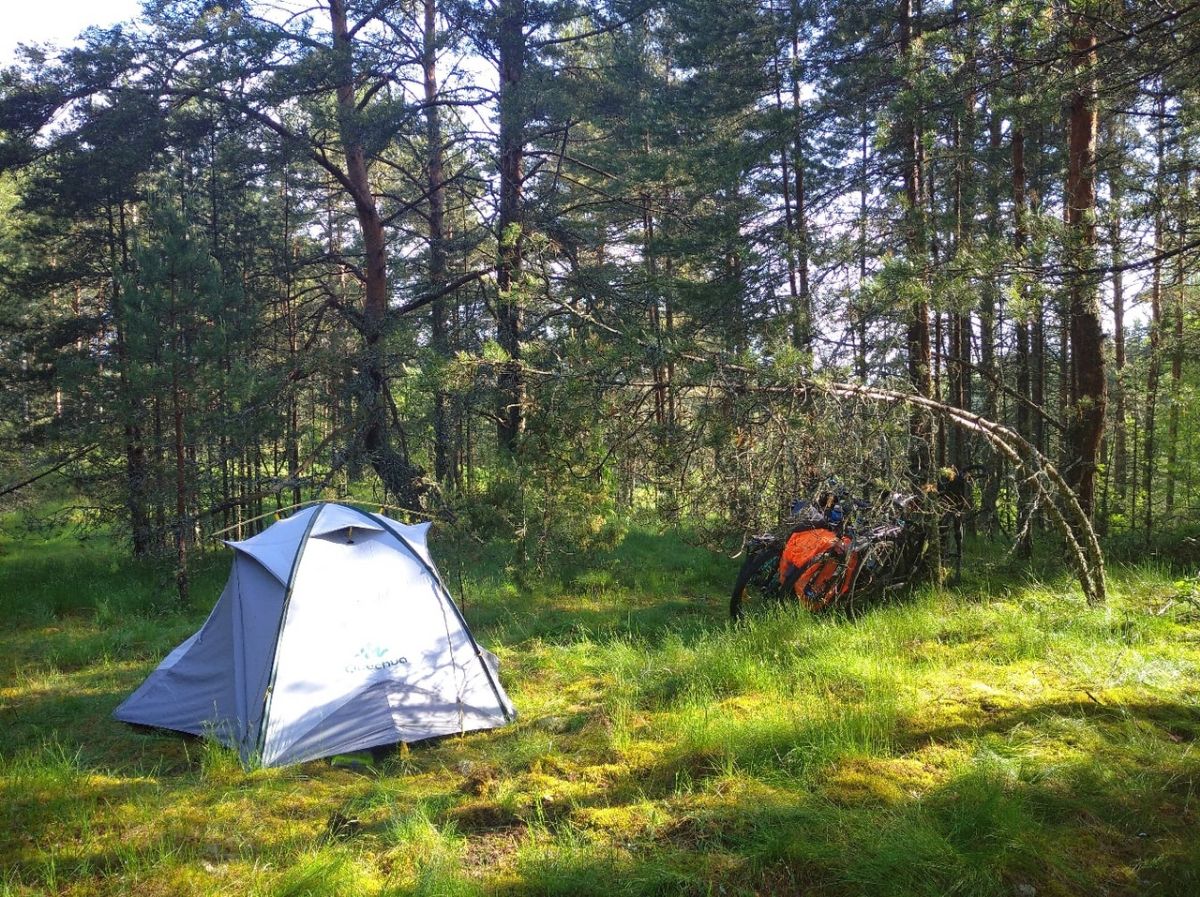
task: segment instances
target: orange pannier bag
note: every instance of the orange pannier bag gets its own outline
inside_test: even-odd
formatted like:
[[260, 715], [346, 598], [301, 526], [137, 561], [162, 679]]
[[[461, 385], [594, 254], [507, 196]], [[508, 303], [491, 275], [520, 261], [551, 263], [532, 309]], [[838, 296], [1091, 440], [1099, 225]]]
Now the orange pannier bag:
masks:
[[[794, 588], [799, 601], [810, 610], [820, 610], [829, 605], [835, 598], [848, 592], [859, 560], [858, 552], [853, 552], [844, 560], [846, 553], [850, 551], [851, 538], [840, 536], [828, 529], [818, 527], [793, 533], [786, 544], [780, 560], [780, 583], [785, 583], [794, 569], [802, 571], [795, 581]], [[813, 560], [839, 546], [842, 550], [814, 565]], [[844, 564], [845, 569], [840, 582], [835, 586], [832, 581], [842, 570]]]

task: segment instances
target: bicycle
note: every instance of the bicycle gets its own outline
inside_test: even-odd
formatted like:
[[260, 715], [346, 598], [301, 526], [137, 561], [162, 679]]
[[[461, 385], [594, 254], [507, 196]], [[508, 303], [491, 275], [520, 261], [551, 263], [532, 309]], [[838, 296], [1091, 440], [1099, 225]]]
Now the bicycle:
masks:
[[[814, 505], [802, 503], [801, 510], [810, 513], [784, 535], [760, 534], [747, 540], [747, 554], [734, 585], [730, 602], [730, 615], [736, 622], [743, 619], [748, 609], [781, 603], [794, 597], [810, 612], [821, 612], [836, 604], [851, 609], [856, 603], [878, 597], [907, 581], [924, 552], [926, 542], [923, 529], [910, 520], [916, 497], [892, 494], [887, 497], [884, 519], [862, 530], [852, 526], [853, 517], [868, 511], [872, 505], [844, 494], [841, 500]], [[821, 508], [816, 516], [810, 512], [813, 507]]]

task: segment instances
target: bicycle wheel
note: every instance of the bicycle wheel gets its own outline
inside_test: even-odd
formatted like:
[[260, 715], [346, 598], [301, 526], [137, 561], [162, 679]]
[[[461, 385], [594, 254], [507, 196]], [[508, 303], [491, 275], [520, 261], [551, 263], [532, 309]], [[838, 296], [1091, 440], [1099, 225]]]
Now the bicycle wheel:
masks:
[[842, 586], [846, 573], [846, 552], [839, 547], [821, 553], [805, 564], [801, 569], [798, 577], [794, 579], [796, 596], [804, 607], [811, 612], [819, 612], [829, 607], [843, 591]]
[[847, 593], [848, 600], [852, 605], [855, 601], [880, 596], [895, 580], [900, 564], [901, 549], [897, 542], [891, 539], [883, 539], [872, 543], [862, 552], [851, 579]]
[[778, 602], [782, 597], [779, 579], [779, 567], [782, 545], [778, 543], [770, 543], [751, 552], [743, 563], [734, 585], [730, 602], [730, 615], [733, 620], [741, 621], [748, 610], [757, 610]]

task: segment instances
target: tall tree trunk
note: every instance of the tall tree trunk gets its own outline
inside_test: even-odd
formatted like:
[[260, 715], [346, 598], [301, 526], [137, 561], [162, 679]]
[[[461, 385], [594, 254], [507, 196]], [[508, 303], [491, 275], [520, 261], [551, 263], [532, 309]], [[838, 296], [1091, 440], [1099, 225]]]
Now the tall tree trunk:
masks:
[[[445, 240], [445, 195], [442, 128], [438, 106], [436, 0], [423, 0], [424, 25], [423, 46], [423, 71], [428, 161], [427, 170], [427, 190], [429, 197], [429, 287], [435, 292], [440, 291], [447, 281], [447, 256]], [[451, 483], [454, 451], [449, 397], [439, 382], [434, 394], [433, 422], [434, 436], [434, 469], [437, 482], [445, 488]], [[448, 307], [449, 297], [442, 297], [431, 303], [431, 341], [434, 352], [444, 361], [449, 361], [451, 354]]]
[[852, 327], [857, 331], [856, 372], [859, 381], [865, 385], [867, 378], [867, 311], [863, 304], [867, 274], [868, 191], [869, 187], [869, 124], [868, 117], [864, 111], [860, 135], [859, 234], [859, 275], [858, 290], [859, 300]]
[[[781, 185], [785, 231], [784, 238], [791, 317], [791, 342], [794, 348], [802, 348], [804, 341], [805, 317], [801, 301], [800, 278], [797, 262], [796, 223], [792, 191], [792, 166], [787, 145], [780, 149]], [[775, 92], [776, 108], [782, 118], [784, 113], [782, 96], [783, 86], [782, 63], [777, 52], [774, 62], [775, 72]]]
[[1109, 237], [1112, 268], [1112, 292], [1114, 343], [1113, 483], [1120, 504], [1123, 509], [1127, 498], [1127, 478], [1128, 460], [1125, 382], [1126, 355], [1124, 325], [1124, 281], [1121, 267], [1124, 261], [1124, 251], [1122, 227], [1124, 190], [1123, 153], [1119, 153], [1110, 174], [1110, 208]]
[[1098, 118], [1096, 70], [1097, 57], [1095, 33], [1087, 16], [1073, 15], [1071, 63], [1075, 80], [1069, 106], [1068, 168], [1066, 198], [1071, 261], [1069, 300], [1069, 317], [1071, 390], [1067, 440], [1070, 452], [1067, 481], [1076, 490], [1083, 511], [1090, 516], [1095, 508], [1095, 480], [1098, 453], [1103, 432], [1107, 393], [1097, 286], [1092, 270], [1095, 262], [1095, 177]]
[[[953, 138], [955, 152], [953, 186], [954, 218], [954, 254], [962, 259], [969, 249], [972, 239], [971, 224], [974, 207], [973, 152], [976, 128], [975, 57], [973, 30], [969, 25], [963, 38], [968, 50], [960, 75], [967, 85], [960, 112], [955, 116]], [[949, 317], [949, 361], [950, 405], [969, 411], [972, 403], [969, 359], [971, 347], [971, 311], [955, 307]], [[969, 464], [970, 437], [966, 430], [953, 426], [950, 430], [950, 461], [960, 471]], [[954, 11], [957, 18], [959, 11], [959, 1], [955, 0]]]
[[[921, 270], [926, 260], [927, 245], [925, 235], [921, 157], [921, 136], [914, 112], [901, 125], [904, 187], [905, 191], [904, 237], [910, 263]], [[914, 390], [921, 396], [932, 396], [929, 304], [922, 291], [919, 298], [910, 301], [906, 313], [906, 342], [909, 378]], [[928, 416], [918, 411], [913, 411], [910, 427], [913, 444], [912, 468], [918, 482], [927, 481], [933, 472], [932, 434]], [[901, 64], [906, 69], [905, 82], [909, 80], [908, 72], [915, 66], [912, 56], [912, 0], [900, 0], [900, 44]]]
[[1165, 114], [1165, 91], [1160, 83], [1157, 105], [1156, 151], [1155, 183], [1153, 193], [1154, 221], [1154, 257], [1151, 280], [1146, 392], [1144, 411], [1143, 489], [1144, 495], [1143, 517], [1144, 539], [1149, 543], [1153, 527], [1154, 497], [1153, 486], [1157, 463], [1156, 428], [1157, 397], [1160, 375], [1163, 316], [1162, 311], [1162, 255], [1164, 238], [1165, 175], [1164, 166], [1165, 140], [1164, 124]]
[[513, 453], [525, 426], [526, 385], [522, 368], [523, 310], [522, 284], [523, 252], [526, 236], [523, 231], [523, 162], [525, 138], [524, 105], [521, 96], [526, 54], [525, 25], [525, 0], [500, 0], [498, 30], [499, 82], [499, 157], [500, 199], [498, 212], [497, 311], [497, 341], [509, 357], [498, 374], [498, 442], [503, 449]]
[[1186, 278], [1185, 253], [1181, 250], [1187, 239], [1189, 223], [1190, 177], [1189, 160], [1186, 154], [1182, 157], [1180, 167], [1179, 210], [1177, 249], [1172, 297], [1172, 323], [1170, 405], [1168, 428], [1167, 467], [1167, 479], [1165, 499], [1165, 515], [1170, 519], [1174, 512], [1177, 471], [1183, 355], [1184, 321], [1184, 297]]
[[[735, 212], [727, 239], [724, 256], [725, 260], [724, 280], [727, 291], [730, 313], [730, 321], [727, 330], [727, 350], [736, 356], [747, 350], [750, 339], [749, 326], [746, 314], [746, 295], [742, 249], [740, 241], [740, 223]], [[738, 195], [739, 185], [735, 182], [730, 192], [731, 207], [736, 209], [738, 205]]]
[[[983, 394], [984, 418], [996, 421], [1000, 418], [1000, 391], [997, 385], [1000, 380], [997, 347], [998, 337], [1002, 331], [998, 303], [998, 291], [993, 283], [985, 283], [981, 291], [980, 320], [980, 365], [984, 375]], [[998, 509], [1003, 459], [994, 456], [994, 462], [982, 490], [980, 516], [986, 532], [993, 535], [1000, 527]], [[991, 161], [990, 166], [999, 172], [1001, 149], [1001, 135], [1000, 118], [993, 101], [988, 128], [988, 157]], [[986, 207], [993, 223], [988, 226], [989, 236], [996, 237], [996, 228], [1000, 215], [1000, 181], [993, 175], [987, 179]]]
[[[1025, 140], [1024, 130], [1019, 122], [1013, 122], [1011, 135], [1012, 193], [1014, 227], [1013, 234], [1013, 247], [1015, 259], [1020, 265], [1025, 249], [1027, 228], [1026, 195]], [[1016, 334], [1016, 390], [1017, 394], [1016, 411], [1017, 432], [1023, 438], [1032, 442], [1030, 409], [1026, 403], [1030, 397], [1030, 336], [1029, 311], [1022, 300], [1020, 315], [1013, 315]], [[1027, 557], [1032, 554], [1032, 541], [1027, 524], [1019, 543], [1020, 552]], [[1020, 505], [1022, 509], [1027, 505], [1026, 496], [1021, 495]], [[1021, 290], [1023, 299], [1024, 289], [1022, 285]]]
[[[164, 551], [168, 544], [168, 528], [166, 503], [169, 493], [167, 478], [166, 452], [166, 442], [163, 419], [165, 402], [156, 389], [153, 399], [153, 422], [154, 472], [154, 511], [155, 529], [154, 544], [157, 549]], [[155, 362], [161, 362], [161, 357], [156, 357]]]
[[[674, 306], [672, 299], [672, 295], [674, 280], [674, 263], [669, 254], [664, 260], [667, 287], [664, 298], [665, 333], [669, 346], [674, 344], [675, 325]], [[677, 423], [677, 415], [674, 384], [675, 380], [675, 368], [671, 353], [668, 353], [665, 375], [667, 407], [667, 421], [669, 430], [674, 430]]]
[[300, 375], [299, 364], [299, 326], [294, 297], [293, 254], [291, 236], [289, 166], [285, 163], [282, 175], [281, 196], [283, 209], [281, 238], [284, 263], [284, 298], [289, 376], [285, 448], [288, 478], [292, 483], [292, 501], [298, 505], [303, 498], [299, 480], [300, 459], [299, 390]]
[[[654, 406], [655, 422], [659, 431], [660, 449], [665, 452], [666, 446], [664, 441], [667, 405], [667, 387], [665, 366], [663, 362], [663, 325], [660, 304], [660, 287], [657, 248], [655, 244], [655, 225], [650, 195], [644, 192], [641, 197], [642, 209], [642, 254], [648, 288], [647, 303], [648, 323], [656, 346], [656, 356], [652, 362], [652, 377], [654, 385]], [[643, 141], [644, 152], [649, 156], [649, 140], [646, 134]]]
[[122, 404], [125, 465], [125, 504], [129, 516], [132, 552], [136, 558], [149, 554], [153, 544], [147, 496], [149, 481], [144, 438], [140, 421], [143, 415], [140, 398], [134, 395], [130, 373], [131, 363], [126, 335], [122, 278], [129, 268], [128, 239], [123, 203], [114, 214], [113, 203], [106, 205], [110, 277], [110, 301], [114, 331], [118, 381]]
[[[929, 275], [923, 279], [924, 283], [929, 284], [940, 267], [940, 249], [935, 189], [935, 161], [926, 150], [924, 140], [919, 137], [917, 146], [918, 152], [918, 167], [921, 172], [921, 184], [924, 190], [923, 201], [925, 208], [924, 226], [928, 236], [928, 259]], [[945, 367], [946, 351], [944, 335], [944, 317], [940, 310], [934, 310], [932, 314], [931, 359], [931, 396], [940, 401], [945, 401], [943, 390], [943, 372]], [[933, 421], [933, 466], [938, 469], [947, 465], [946, 423], [940, 416]], [[922, 134], [923, 120], [917, 134]], [[917, 12], [922, 8], [918, 1]]]
[[[1068, 424], [1068, 431], [1060, 434], [1059, 439], [1060, 467], [1065, 471], [1073, 467], [1073, 446], [1069, 424], [1072, 412], [1071, 401], [1073, 386], [1071, 363], [1071, 285], [1057, 291], [1056, 302], [1058, 336], [1057, 343], [1058, 351], [1056, 359], [1058, 370], [1056, 417]], [[1077, 237], [1072, 235], [1070, 220], [1072, 212], [1068, 185], [1064, 182], [1063, 189], [1062, 215], [1064, 238], [1064, 256], [1069, 266], [1074, 255]]]
[[[1036, 294], [1031, 311], [1032, 319], [1030, 352], [1031, 400], [1038, 409], [1045, 409], [1046, 366], [1045, 361], [1045, 307], [1040, 294]], [[1029, 206], [1029, 215], [1034, 219], [1040, 212], [1041, 198], [1043, 194], [1042, 173], [1043, 162], [1044, 126], [1040, 125], [1036, 131], [1034, 163], [1030, 178], [1033, 188]], [[1034, 445], [1043, 455], [1047, 453], [1045, 419], [1040, 413], [1033, 418]], [[1032, 268], [1041, 263], [1041, 253], [1035, 253], [1031, 258]]]
[[796, 249], [798, 281], [796, 346], [806, 352], [811, 352], [813, 336], [812, 304], [809, 271], [809, 229], [807, 203], [806, 162], [801, 85], [803, 77], [800, 44], [800, 0], [792, 0], [791, 7], [792, 18], [791, 41], [792, 50], [791, 65], [791, 79], [793, 126], [793, 166], [795, 207], [793, 235]]
[[329, 0], [334, 55], [337, 72], [336, 94], [339, 132], [346, 166], [346, 178], [362, 236], [365, 258], [363, 268], [364, 294], [362, 320], [364, 351], [362, 360], [363, 386], [361, 394], [364, 416], [361, 444], [366, 456], [385, 487], [403, 507], [419, 508], [422, 490], [421, 471], [411, 464], [405, 451], [392, 450], [388, 414], [390, 401], [384, 342], [388, 308], [387, 248], [383, 221], [370, 185], [368, 166], [362, 136], [363, 123], [357, 106], [352, 37], [348, 25], [345, 0]]
[[172, 342], [171, 375], [171, 400], [173, 431], [175, 487], [176, 582], [179, 606], [186, 606], [189, 599], [188, 550], [190, 539], [190, 523], [188, 519], [188, 497], [186, 463], [186, 441], [180, 365], [186, 353], [186, 343], [178, 317], [178, 297], [175, 277], [173, 272], [170, 283], [170, 317], [169, 324]]

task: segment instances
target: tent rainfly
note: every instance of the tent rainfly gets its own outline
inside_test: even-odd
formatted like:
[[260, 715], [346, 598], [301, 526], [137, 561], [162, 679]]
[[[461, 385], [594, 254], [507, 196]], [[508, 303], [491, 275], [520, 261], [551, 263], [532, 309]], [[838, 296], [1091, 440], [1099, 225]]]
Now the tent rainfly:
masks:
[[212, 737], [238, 750], [244, 762], [277, 766], [384, 745], [501, 726], [515, 718], [515, 711], [500, 684], [496, 657], [478, 646], [435, 568], [426, 540], [429, 524], [410, 526], [341, 504], [325, 503], [300, 511], [241, 542], [227, 542], [236, 550], [228, 583], [203, 627], [176, 648], [113, 713], [118, 720]]

